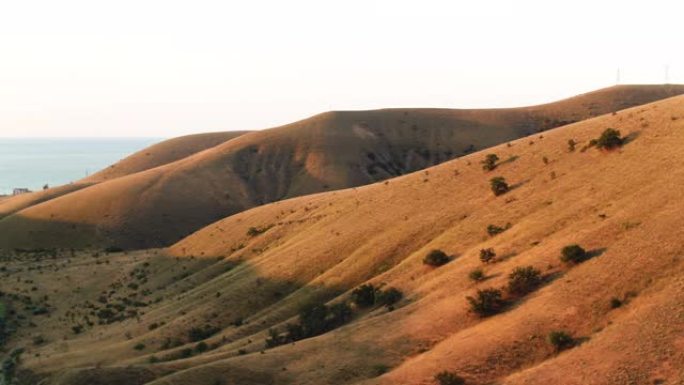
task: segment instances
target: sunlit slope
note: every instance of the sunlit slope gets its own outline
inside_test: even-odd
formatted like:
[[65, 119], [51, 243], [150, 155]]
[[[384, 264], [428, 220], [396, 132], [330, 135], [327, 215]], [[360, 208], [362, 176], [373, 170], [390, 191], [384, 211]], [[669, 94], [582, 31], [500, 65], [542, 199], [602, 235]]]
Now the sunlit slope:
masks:
[[[93, 328], [84, 334], [28, 351], [41, 353], [40, 359], [27, 354], [26, 368], [42, 373], [59, 373], [52, 384], [80, 384], [88, 373], [145, 371], [148, 384], [308, 384], [434, 384], [433, 376], [444, 370], [454, 371], [470, 384], [615, 384], [678, 383], [684, 380], [682, 345], [684, 270], [684, 229], [678, 225], [684, 215], [684, 199], [678, 190], [684, 175], [684, 97], [677, 97], [527, 137], [421, 171], [368, 186], [306, 196], [269, 204], [228, 217], [199, 231], [171, 247], [164, 256], [132, 255], [132, 260], [152, 271], [138, 289], [142, 300], [152, 302], [139, 318]], [[294, 321], [300, 305], [313, 301], [333, 303], [348, 300], [350, 290], [364, 283], [396, 287], [405, 295], [393, 311], [355, 309], [350, 323], [322, 335], [267, 350], [264, 345], [268, 329]], [[533, 266], [541, 271], [545, 281], [536, 291], [514, 298], [502, 313], [482, 319], [470, 312], [466, 298], [478, 289], [504, 287], [509, 273], [519, 266]], [[630, 139], [621, 149], [606, 151], [583, 147], [609, 127], [618, 129]], [[560, 249], [575, 242], [588, 250], [593, 258], [574, 266], [559, 262]], [[188, 338], [188, 330], [208, 324], [220, 330], [205, 340], [213, 349], [200, 353]], [[549, 332], [564, 329], [580, 345], [557, 354], [547, 340]], [[444, 250], [453, 260], [442, 267], [428, 267], [421, 261], [432, 248]], [[514, 189], [496, 198], [491, 192], [488, 179], [502, 175]], [[494, 171], [484, 172], [480, 163], [490, 152], [502, 159]], [[495, 263], [483, 264], [478, 256], [484, 248], [493, 248], [497, 255]], [[486, 233], [488, 224], [511, 227], [493, 238]], [[488, 279], [478, 283], [469, 278], [469, 273], [480, 266]], [[53, 319], [43, 321], [57, 330], [71, 324]], [[166, 338], [179, 339], [180, 346], [165, 346]], [[569, 151], [568, 140], [577, 142], [575, 151]], [[620, 307], [611, 306], [613, 298], [622, 302]], [[185, 270], [183, 279], [169, 279]], [[187, 347], [191, 357], [180, 358]]]
[[682, 91], [681, 86], [621, 86], [597, 91], [555, 103], [527, 108], [478, 110], [420, 109], [397, 109], [326, 113], [282, 127], [246, 134], [207, 150], [166, 165], [104, 182], [29, 208], [0, 221], [0, 231], [7, 235], [0, 238], [0, 247], [110, 247], [139, 248], [167, 245], [216, 220], [252, 207], [296, 196], [366, 184], [386, 179], [434, 165], [476, 149], [484, 148], [551, 127]]
[[226, 132], [215, 132], [198, 134], [183, 136], [166, 140], [137, 152], [129, 156], [113, 165], [90, 176], [81, 181], [86, 183], [99, 182], [124, 176], [157, 167], [166, 164], [182, 159], [199, 152], [219, 145], [231, 139], [235, 138], [248, 132], [249, 131], [230, 131]]

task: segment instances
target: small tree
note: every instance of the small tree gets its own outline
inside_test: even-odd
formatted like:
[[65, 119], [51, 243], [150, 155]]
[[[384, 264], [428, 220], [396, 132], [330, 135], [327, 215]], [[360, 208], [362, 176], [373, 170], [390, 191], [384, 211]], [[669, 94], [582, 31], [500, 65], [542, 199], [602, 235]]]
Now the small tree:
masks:
[[606, 129], [596, 141], [596, 147], [610, 150], [622, 146], [624, 143], [624, 138], [621, 137], [620, 131], [611, 128]]
[[540, 271], [531, 266], [524, 267], [516, 267], [509, 275], [508, 290], [511, 294], [520, 295], [524, 295], [534, 290], [541, 284], [542, 280]]
[[369, 284], [365, 284], [353, 290], [352, 295], [351, 293], [352, 300], [357, 306], [362, 307], [369, 307], [375, 304], [375, 299], [376, 290], [373, 285]]
[[493, 261], [496, 256], [496, 254], [492, 248], [489, 248], [485, 249], [481, 249], [480, 252], [480, 260], [484, 263], [489, 263]]
[[491, 179], [490, 180], [491, 189], [495, 196], [498, 196], [504, 194], [510, 190], [510, 188], [503, 177], [495, 177]]
[[552, 331], [548, 336], [548, 340], [550, 344], [554, 346], [554, 347], [557, 352], [570, 348], [574, 346], [575, 342], [571, 335], [567, 332], [560, 330], [562, 331]]
[[423, 260], [423, 263], [428, 265], [438, 267], [436, 266], [441, 266], [449, 262], [450, 260], [447, 254], [440, 250], [436, 249], [429, 252]]
[[484, 160], [480, 162], [483, 164], [483, 170], [488, 171], [494, 170], [497, 166], [497, 162], [499, 161], [499, 157], [495, 154], [488, 154]]
[[466, 298], [470, 305], [472, 311], [478, 314], [479, 316], [484, 317], [490, 316], [496, 314], [502, 310], [505, 305], [505, 301], [503, 299], [501, 290], [492, 288], [487, 288], [489, 289], [478, 290], [475, 297], [468, 296]]
[[434, 376], [439, 385], [465, 385], [465, 380], [461, 377], [454, 373], [449, 371], [443, 371]]
[[564, 247], [561, 251], [561, 261], [568, 263], [572, 263], [576, 264], [585, 261], [589, 257], [587, 252], [583, 248], [576, 244], [572, 244], [574, 245], [569, 245]]

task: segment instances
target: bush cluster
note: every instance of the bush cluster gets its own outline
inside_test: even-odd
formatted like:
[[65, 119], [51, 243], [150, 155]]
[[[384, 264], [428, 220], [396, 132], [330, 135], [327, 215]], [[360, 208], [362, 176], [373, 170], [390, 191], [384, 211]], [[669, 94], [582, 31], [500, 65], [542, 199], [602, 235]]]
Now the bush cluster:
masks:
[[475, 297], [469, 296], [466, 298], [470, 305], [472, 311], [483, 317], [491, 316], [500, 312], [505, 307], [506, 303], [503, 298], [501, 290], [493, 288], [484, 289], [478, 290]]
[[480, 260], [484, 263], [489, 263], [493, 261], [496, 256], [496, 254], [493, 248], [489, 248], [485, 249], [481, 249], [480, 252]]
[[561, 251], [561, 256], [560, 258], [562, 262], [575, 264], [583, 262], [589, 258], [589, 255], [583, 248], [576, 244], [572, 244], [564, 247]]
[[495, 154], [488, 154], [485, 159], [485, 160], [481, 161], [481, 162], [483, 166], [483, 170], [488, 171], [494, 170], [497, 166], [497, 162], [499, 161], [499, 157]]
[[449, 371], [443, 371], [435, 375], [435, 381], [440, 385], [465, 385], [465, 380], [461, 377], [454, 373]]
[[509, 293], [516, 295], [524, 295], [536, 289], [542, 282], [541, 272], [530, 265], [525, 267], [516, 267], [509, 275], [509, 279], [507, 289]]
[[610, 150], [622, 146], [624, 143], [624, 138], [621, 137], [620, 131], [616, 130], [612, 128], [607, 128], [596, 141], [596, 146], [599, 148], [606, 149]]

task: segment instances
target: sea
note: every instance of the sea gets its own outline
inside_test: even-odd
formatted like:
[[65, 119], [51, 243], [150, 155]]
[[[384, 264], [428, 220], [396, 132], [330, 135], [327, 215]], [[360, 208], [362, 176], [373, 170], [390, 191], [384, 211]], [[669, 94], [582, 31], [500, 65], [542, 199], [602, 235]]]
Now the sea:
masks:
[[80, 179], [100, 170], [137, 151], [163, 140], [162, 138], [0, 138], [0, 195], [11, 195], [14, 188], [27, 188], [33, 191], [42, 189], [44, 185], [54, 186], [66, 184]]

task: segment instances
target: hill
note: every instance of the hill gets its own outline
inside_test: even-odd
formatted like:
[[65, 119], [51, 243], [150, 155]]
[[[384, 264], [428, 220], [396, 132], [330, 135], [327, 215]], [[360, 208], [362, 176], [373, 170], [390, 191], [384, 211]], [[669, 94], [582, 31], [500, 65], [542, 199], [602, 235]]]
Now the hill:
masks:
[[133, 154], [103, 170], [77, 182], [17, 196], [0, 198], [0, 219], [29, 207], [93, 185], [101, 182], [157, 167], [167, 163], [170, 163], [215, 146], [226, 141], [246, 133], [246, 131], [232, 131], [189, 135], [167, 140]]
[[134, 166], [139, 158], [98, 174], [92, 180], [108, 180], [24, 209], [0, 220], [0, 247], [10, 248], [53, 247], [119, 247], [130, 249], [166, 246], [217, 220], [253, 207], [297, 196], [373, 183], [428, 167], [473, 151], [604, 113], [684, 92], [684, 86], [667, 85], [663, 86], [622, 86], [605, 89], [546, 105], [509, 109], [463, 110], [437, 109], [392, 109], [368, 111], [329, 112], [281, 127], [245, 134], [204, 151], [162, 166], [111, 179], [121, 169], [132, 171], [145, 168]]
[[[684, 266], [681, 221], [684, 203], [678, 188], [684, 175], [684, 97], [680, 96], [573, 124], [496, 146], [428, 169], [367, 186], [298, 197], [247, 210], [210, 225], [166, 249], [127, 253], [42, 256], [31, 252], [10, 256], [0, 289], [18, 298], [7, 302], [18, 311], [19, 332], [10, 339], [12, 346], [29, 346], [22, 363], [25, 377], [45, 378], [48, 384], [263, 384], [435, 384], [434, 375], [446, 370], [464, 378], [467, 384], [671, 384], [683, 382]], [[387, 293], [395, 287], [403, 296], [389, 307], [378, 304], [364, 307], [362, 300], [346, 309], [338, 304], [351, 302], [355, 289], [369, 283]], [[482, 289], [501, 289], [506, 303], [484, 318], [473, 312], [467, 299]], [[608, 128], [618, 129], [625, 138], [623, 146], [608, 150], [589, 145]], [[536, 268], [540, 280], [517, 281], [517, 292], [510, 287], [509, 276], [516, 268]], [[574, 243], [585, 249], [584, 260], [571, 263], [560, 261], [561, 249]], [[441, 266], [426, 265], [423, 258], [434, 249], [442, 250], [449, 259]], [[511, 190], [497, 197], [490, 188], [490, 179], [500, 176], [510, 184]], [[490, 153], [500, 158], [493, 171], [484, 171], [481, 162]], [[553, 331], [563, 331], [569, 338], [555, 347], [547, 340]], [[23, 309], [26, 302], [48, 308], [49, 318]], [[481, 250], [491, 249], [496, 255], [488, 264], [481, 261]], [[285, 341], [287, 329], [293, 337], [312, 332], [312, 337]], [[483, 279], [471, 279], [474, 269], [482, 269]], [[40, 332], [46, 341], [31, 345]], [[501, 228], [488, 232], [490, 224]]]

